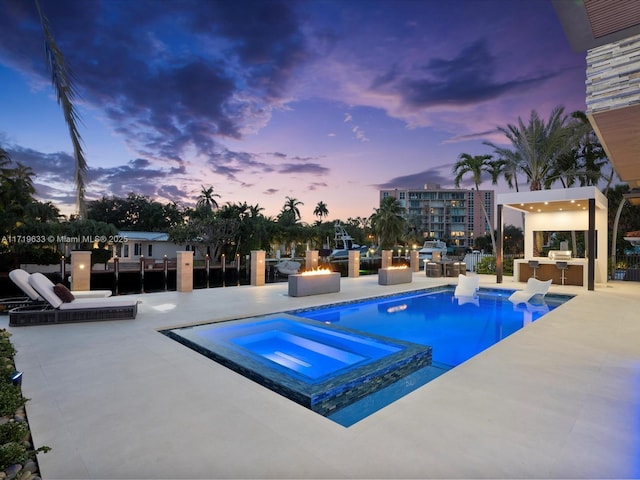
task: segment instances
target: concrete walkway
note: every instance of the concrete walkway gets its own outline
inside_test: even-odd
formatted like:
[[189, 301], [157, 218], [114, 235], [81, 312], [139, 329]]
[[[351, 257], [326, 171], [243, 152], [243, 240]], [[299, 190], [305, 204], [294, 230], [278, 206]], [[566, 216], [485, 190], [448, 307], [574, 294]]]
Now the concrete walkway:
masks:
[[[347, 429], [235, 373], [160, 334], [159, 328], [248, 316], [427, 287], [442, 281], [416, 273], [412, 284], [384, 287], [377, 285], [377, 275], [343, 280], [341, 293], [301, 298], [288, 297], [286, 284], [221, 288], [182, 293], [141, 294], [138, 319], [127, 321], [11, 328], [18, 369], [24, 371], [23, 390], [35, 444], [52, 446], [52, 451], [38, 458], [44, 479], [369, 478], [640, 478], [640, 283], [616, 282], [598, 286], [593, 293], [574, 287], [553, 286], [551, 292], [580, 294], [576, 298], [474, 358]], [[494, 276], [483, 278], [482, 285], [496, 287]], [[506, 277], [503, 288], [522, 288]], [[6, 327], [9, 319], [2, 317], [0, 325]]]

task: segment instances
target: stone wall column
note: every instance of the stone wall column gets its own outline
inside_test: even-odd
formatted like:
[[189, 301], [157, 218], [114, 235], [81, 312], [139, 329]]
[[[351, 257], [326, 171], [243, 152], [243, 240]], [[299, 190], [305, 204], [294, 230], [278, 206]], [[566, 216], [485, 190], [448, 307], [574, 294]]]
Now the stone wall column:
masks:
[[387, 268], [392, 266], [392, 259], [393, 251], [391, 250], [382, 250], [381, 255], [381, 268]]
[[412, 250], [410, 253], [410, 267], [413, 272], [418, 272], [420, 271], [419, 260], [419, 252], [416, 250]]
[[177, 292], [191, 292], [193, 289], [193, 251], [176, 251], [177, 259]]
[[316, 250], [307, 250], [305, 257], [305, 271], [309, 271], [318, 269], [319, 261], [319, 252]]
[[91, 262], [91, 251], [71, 251], [71, 290], [80, 291], [86, 291], [90, 290]]
[[250, 267], [251, 269], [250, 280], [250, 284], [254, 286], [261, 286], [265, 285], [265, 272], [266, 252], [263, 250], [252, 250], [251, 253]]
[[350, 250], [348, 253], [348, 277], [359, 277], [360, 273], [360, 251], [356, 250]]

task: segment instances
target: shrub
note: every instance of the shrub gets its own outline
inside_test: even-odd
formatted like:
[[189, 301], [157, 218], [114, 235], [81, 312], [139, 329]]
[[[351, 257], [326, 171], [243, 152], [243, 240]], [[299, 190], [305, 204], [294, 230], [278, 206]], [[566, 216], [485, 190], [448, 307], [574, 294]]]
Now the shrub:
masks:
[[34, 450], [28, 448], [25, 444], [18, 442], [9, 442], [4, 444], [0, 444], [0, 470], [5, 470], [10, 466], [16, 464], [23, 464], [28, 460], [35, 459], [37, 453], [46, 453], [51, 449], [45, 446]]
[[0, 469], [4, 470], [11, 465], [24, 463], [30, 458], [26, 446], [18, 442], [10, 442], [8, 443], [0, 444]]
[[479, 260], [476, 266], [476, 272], [479, 274], [495, 274], [496, 270], [496, 258], [492, 256], [486, 256]]
[[[476, 273], [483, 274], [496, 274], [496, 258], [493, 256], [486, 256], [481, 259], [478, 263], [476, 267]], [[514, 258], [503, 258], [503, 274], [508, 276], [512, 276], [513, 274]]]
[[28, 424], [25, 422], [15, 422], [13, 421], [0, 425], [0, 444], [3, 444], [13, 442], [20, 442], [25, 439], [25, 438], [29, 432]]
[[[35, 450], [30, 447], [28, 442], [23, 441], [29, 437], [29, 427], [27, 422], [21, 421], [17, 422], [12, 420], [0, 425], [0, 472], [15, 464], [22, 464], [30, 459], [35, 459], [37, 453], [45, 453], [51, 449], [45, 445]], [[13, 417], [16, 413], [29, 400], [22, 396], [21, 387], [12, 383], [11, 376], [15, 372], [13, 360], [15, 350], [9, 339], [10, 333], [5, 330], [0, 330], [0, 416]]]

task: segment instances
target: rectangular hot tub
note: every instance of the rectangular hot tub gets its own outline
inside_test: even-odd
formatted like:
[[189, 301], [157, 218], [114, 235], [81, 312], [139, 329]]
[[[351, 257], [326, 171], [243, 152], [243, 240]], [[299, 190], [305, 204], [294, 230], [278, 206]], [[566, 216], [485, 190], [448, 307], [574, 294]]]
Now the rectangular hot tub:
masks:
[[366, 396], [391, 384], [411, 373], [431, 364], [431, 347], [373, 335], [359, 333], [331, 325], [325, 325], [288, 314], [279, 314], [270, 316], [167, 330], [163, 333], [214, 360], [276, 392], [316, 412], [326, 416]]

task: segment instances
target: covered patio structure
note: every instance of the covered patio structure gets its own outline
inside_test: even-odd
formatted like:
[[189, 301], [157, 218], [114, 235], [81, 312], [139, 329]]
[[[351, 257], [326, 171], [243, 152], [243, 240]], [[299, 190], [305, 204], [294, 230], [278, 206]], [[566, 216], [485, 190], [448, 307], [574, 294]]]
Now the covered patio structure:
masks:
[[[584, 286], [593, 291], [595, 283], [607, 283], [607, 253], [608, 249], [607, 198], [595, 187], [573, 188], [497, 194], [497, 246], [496, 267], [497, 283], [502, 283], [503, 271], [503, 208], [507, 207], [521, 212], [524, 216], [524, 260], [514, 262], [514, 281], [522, 281], [520, 267], [525, 268], [537, 265], [536, 269], [542, 267], [546, 269], [548, 278], [557, 270], [556, 259], [551, 255], [543, 254], [535, 239], [538, 233], [567, 231], [584, 232], [584, 256], [579, 258], [569, 252], [560, 260], [576, 273], [570, 283]], [[575, 253], [575, 244], [571, 250]]]

